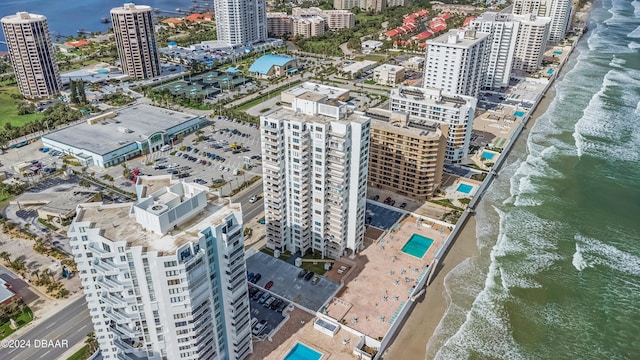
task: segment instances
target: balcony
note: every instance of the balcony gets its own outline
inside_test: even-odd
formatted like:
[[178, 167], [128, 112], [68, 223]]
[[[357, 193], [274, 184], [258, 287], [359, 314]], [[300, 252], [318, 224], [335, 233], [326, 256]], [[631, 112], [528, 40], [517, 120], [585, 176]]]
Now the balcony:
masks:
[[101, 300], [106, 304], [112, 307], [113, 308], [122, 308], [127, 306], [126, 302], [122, 301], [116, 297], [112, 295], [107, 294], [106, 296], [101, 296], [100, 299]]
[[99, 261], [93, 261], [91, 265], [94, 270], [95, 268], [99, 275], [116, 275], [120, 274], [121, 270], [116, 267], [111, 263], [106, 262], [97, 260]]
[[111, 292], [114, 292], [123, 291], [125, 286], [117, 281], [110, 279], [105, 276], [102, 276], [98, 278], [97, 282], [102, 288], [107, 290]]

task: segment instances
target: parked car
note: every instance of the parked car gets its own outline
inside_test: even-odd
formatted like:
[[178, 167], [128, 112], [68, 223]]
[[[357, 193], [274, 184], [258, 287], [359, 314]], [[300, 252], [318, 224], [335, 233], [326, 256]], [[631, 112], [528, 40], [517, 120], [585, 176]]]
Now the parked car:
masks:
[[254, 195], [255, 196], [252, 196], [249, 200], [250, 203], [255, 203], [258, 199], [258, 197]]
[[257, 290], [259, 291], [255, 292], [251, 298], [251, 299], [255, 301], [259, 299], [264, 293], [265, 292], [261, 290]]
[[402, 209], [406, 208], [407, 204], [406, 202], [403, 202], [399, 207]]
[[261, 320], [260, 322], [253, 327], [252, 332], [253, 335], [258, 335], [263, 331], [266, 326], [267, 322], [266, 320]]
[[252, 282], [255, 284], [256, 283], [261, 279], [261, 275], [260, 273], [256, 273], [254, 277]]
[[312, 284], [314, 285], [318, 283], [320, 279], [319, 276], [318, 277], [317, 275], [313, 277], [311, 281], [311, 285]]
[[268, 298], [263, 304], [264, 307], [270, 307], [270, 306], [276, 299], [276, 298], [272, 296]]
[[280, 299], [276, 299], [270, 306], [270, 307], [272, 310], [276, 310], [280, 305], [283, 301]]
[[312, 279], [315, 274], [314, 272], [308, 272], [304, 277], [305, 280], [308, 281]]
[[379, 195], [375, 195], [372, 199], [374, 201], [378, 201], [379, 197]]
[[270, 293], [266, 292], [265, 291], [259, 299], [258, 302], [260, 304], [262, 304], [271, 296]]
[[268, 290], [273, 286], [274, 282], [271, 280], [267, 282], [264, 288], [267, 290]]
[[307, 274], [307, 270], [303, 269], [301, 269], [298, 274], [297, 276], [298, 278], [302, 278]]

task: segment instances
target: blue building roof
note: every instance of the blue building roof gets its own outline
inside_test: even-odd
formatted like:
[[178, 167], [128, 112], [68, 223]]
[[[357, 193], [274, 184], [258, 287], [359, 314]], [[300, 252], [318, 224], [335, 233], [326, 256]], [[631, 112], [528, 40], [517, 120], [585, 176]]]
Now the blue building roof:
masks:
[[263, 75], [267, 75], [272, 66], [283, 66], [287, 63], [296, 59], [290, 57], [268, 54], [270, 55], [265, 55], [257, 59], [250, 67], [249, 72], [258, 73]]

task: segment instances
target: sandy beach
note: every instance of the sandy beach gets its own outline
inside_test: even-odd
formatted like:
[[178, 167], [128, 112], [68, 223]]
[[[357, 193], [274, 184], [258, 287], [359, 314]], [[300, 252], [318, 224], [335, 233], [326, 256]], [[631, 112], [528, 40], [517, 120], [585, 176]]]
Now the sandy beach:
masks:
[[[398, 359], [409, 360], [419, 360], [426, 359], [426, 345], [443, 317], [449, 305], [449, 300], [445, 291], [444, 282], [445, 276], [454, 268], [468, 258], [479, 255], [476, 239], [476, 224], [475, 217], [471, 216], [441, 263], [441, 267], [428, 287], [424, 297], [419, 300], [396, 338], [382, 356], [383, 359], [392, 360]], [[528, 130], [532, 127], [538, 118], [546, 112], [555, 95], [554, 87], [552, 85], [532, 115], [527, 125]], [[518, 138], [517, 142], [527, 141], [528, 131], [526, 131]]]

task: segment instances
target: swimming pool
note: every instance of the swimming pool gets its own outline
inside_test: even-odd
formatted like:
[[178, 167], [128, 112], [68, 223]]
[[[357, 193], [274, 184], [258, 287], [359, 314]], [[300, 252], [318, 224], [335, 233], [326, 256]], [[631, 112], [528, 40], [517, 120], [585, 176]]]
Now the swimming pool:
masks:
[[519, 117], [520, 117], [524, 116], [525, 112], [523, 111], [516, 111], [515, 113], [514, 111], [514, 116]]
[[552, 75], [554, 73], [554, 69], [549, 69], [548, 71], [547, 69], [547, 74], [550, 75]]
[[484, 158], [488, 160], [492, 160], [494, 158], [495, 154], [490, 152], [485, 151], [481, 154], [481, 158]]
[[401, 251], [405, 253], [418, 258], [422, 258], [425, 254], [434, 241], [434, 240], [417, 234], [413, 234], [407, 242], [402, 248]]
[[106, 69], [99, 69], [95, 71], [98, 73], [101, 74], [107, 74], [110, 72]]
[[319, 352], [299, 342], [298, 341], [283, 360], [318, 360], [322, 357], [322, 353]]
[[473, 187], [474, 186], [466, 184], [460, 183], [457, 189], [457, 191], [463, 193], [468, 194], [472, 191]]
[[556, 55], [561, 55], [564, 53], [561, 51], [554, 51], [553, 54]]

